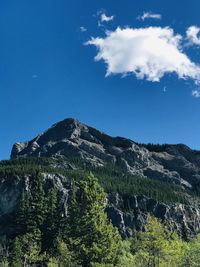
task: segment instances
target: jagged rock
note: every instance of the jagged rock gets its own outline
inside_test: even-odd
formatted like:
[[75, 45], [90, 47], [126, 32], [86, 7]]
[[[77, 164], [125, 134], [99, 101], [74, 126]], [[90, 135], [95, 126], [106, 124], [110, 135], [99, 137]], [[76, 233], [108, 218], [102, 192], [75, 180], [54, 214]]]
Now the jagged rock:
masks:
[[136, 195], [128, 197], [129, 205], [129, 211], [125, 211], [123, 207], [126, 206], [127, 198], [123, 199], [118, 193], [114, 193], [108, 196], [109, 206], [106, 210], [108, 214], [108, 216], [116, 227], [120, 230], [121, 235], [124, 237], [128, 237], [132, 236], [133, 229], [140, 231], [144, 230], [144, 226], [147, 221], [147, 212], [162, 220], [164, 222], [173, 230], [177, 232], [180, 235], [185, 238], [194, 236], [200, 229], [200, 204], [185, 205], [176, 203], [171, 205], [163, 203], [158, 202], [153, 199], [142, 196], [136, 196]]
[[155, 179], [163, 180], [182, 185], [186, 187], [191, 188], [200, 178], [200, 152], [191, 149], [184, 145], [167, 145], [163, 147], [163, 150], [157, 152], [152, 149], [148, 151], [148, 146], [138, 144], [128, 139], [120, 137], [112, 137], [91, 127], [81, 123], [75, 119], [66, 119], [52, 126], [52, 127], [29, 142], [17, 143], [12, 147], [11, 158], [28, 157], [32, 156], [37, 157], [49, 157], [54, 156], [77, 157], [82, 159], [87, 163], [93, 166], [102, 166], [108, 163], [111, 163], [118, 166], [127, 172]]

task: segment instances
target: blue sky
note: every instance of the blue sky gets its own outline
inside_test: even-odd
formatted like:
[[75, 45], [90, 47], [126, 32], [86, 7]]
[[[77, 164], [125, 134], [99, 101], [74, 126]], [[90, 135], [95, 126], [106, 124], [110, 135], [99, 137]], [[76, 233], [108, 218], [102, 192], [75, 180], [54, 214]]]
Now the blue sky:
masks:
[[[99, 1], [87, 0], [70, 1], [60, 0], [38, 0], [30, 1], [24, 0], [14, 1], [1, 0], [0, 5], [0, 120], [1, 124], [0, 135], [0, 159], [9, 158], [12, 144], [18, 141], [29, 140], [56, 122], [68, 117], [74, 117], [89, 125], [93, 126], [110, 134], [124, 136], [139, 142], [170, 143], [184, 143], [195, 149], [200, 149], [200, 98], [192, 96], [192, 92], [199, 93], [199, 81], [200, 47], [198, 43], [199, 34], [186, 36], [187, 29], [192, 26], [200, 27], [200, 1], [196, 0], [169, 1], [125, 0], [103, 0]], [[145, 35], [148, 27], [159, 28], [161, 32], [166, 27], [174, 31], [171, 37], [175, 38], [177, 34], [181, 35], [183, 40], [179, 52], [185, 55], [192, 63], [194, 68], [186, 67], [184, 80], [178, 76], [181, 71], [181, 61], [179, 73], [173, 70], [170, 74], [165, 73], [156, 81], [147, 81], [148, 77], [139, 78], [133, 73], [126, 76], [122, 71], [118, 73], [119, 64], [109, 76], [105, 77], [108, 65], [103, 58], [97, 62], [93, 59], [100, 51], [96, 44], [83, 45], [93, 37], [102, 39], [104, 42], [108, 36], [105, 31], [116, 33], [117, 26], [122, 30], [129, 28], [135, 35], [134, 29], [141, 29]], [[162, 18], [153, 18], [139, 19], [146, 11], [152, 14], [160, 14]], [[102, 13], [108, 17], [115, 16], [111, 21], [101, 21]], [[110, 58], [110, 63], [116, 58]], [[152, 46], [154, 58], [155, 50]], [[162, 66], [166, 67], [165, 61]], [[140, 72], [144, 70], [140, 68]]]

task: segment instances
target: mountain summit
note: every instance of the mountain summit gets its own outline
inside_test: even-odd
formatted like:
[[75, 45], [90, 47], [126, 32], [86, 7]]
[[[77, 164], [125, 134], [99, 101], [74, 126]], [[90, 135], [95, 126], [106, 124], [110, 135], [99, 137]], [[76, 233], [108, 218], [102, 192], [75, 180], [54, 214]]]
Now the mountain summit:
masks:
[[129, 139], [118, 137], [112, 137], [96, 129], [81, 123], [78, 119], [69, 118], [55, 124], [46, 131], [30, 141], [17, 143], [13, 146], [11, 154], [11, 159], [23, 157], [58, 157], [77, 158], [82, 159], [87, 165], [95, 167], [104, 166], [108, 163], [119, 167], [126, 172], [146, 177], [170, 182], [181, 185], [190, 189], [197, 184], [200, 179], [200, 151], [193, 150], [186, 146], [181, 144], [173, 145], [145, 145], [139, 144]]

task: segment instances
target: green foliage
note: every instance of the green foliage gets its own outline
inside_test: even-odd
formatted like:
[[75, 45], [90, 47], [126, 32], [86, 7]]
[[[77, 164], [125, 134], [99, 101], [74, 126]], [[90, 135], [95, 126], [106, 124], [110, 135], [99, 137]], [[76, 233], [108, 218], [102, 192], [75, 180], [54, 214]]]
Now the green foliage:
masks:
[[127, 267], [131, 267], [135, 266], [135, 259], [132, 253], [131, 252], [131, 241], [127, 239], [122, 242], [122, 246], [121, 246], [119, 254], [119, 258], [118, 262], [116, 266], [118, 267], [122, 267], [126, 266]]
[[27, 264], [28, 266], [42, 259], [40, 258], [41, 244], [41, 234], [40, 230], [37, 229], [32, 232], [27, 233], [19, 238], [19, 242], [21, 243], [22, 254], [23, 262]]
[[171, 145], [167, 144], [155, 144], [150, 143], [146, 144], [138, 144], [139, 146], [146, 147], [149, 151], [154, 152], [162, 152], [166, 151], [166, 149]]
[[[16, 215], [15, 226], [15, 236], [6, 241], [0, 240], [0, 266], [11, 266], [15, 267], [28, 266], [72, 267], [174, 267], [199, 266], [200, 258], [200, 240], [199, 236], [188, 242], [182, 240], [165, 226], [156, 218], [150, 216], [144, 232], [137, 233], [129, 240], [122, 241], [116, 228], [114, 228], [104, 213], [106, 192], [119, 192], [124, 199], [124, 203], [122, 208], [131, 212], [131, 196], [135, 194], [140, 195], [145, 195], [154, 199], [168, 203], [173, 202], [188, 203], [194, 196], [191, 191], [187, 191], [179, 186], [151, 179], [125, 174], [119, 169], [111, 165], [92, 169], [95, 176], [91, 175], [88, 170], [79, 159], [65, 159], [25, 158], [23, 159], [0, 162], [0, 178], [4, 182], [12, 184], [12, 180], [17, 176], [24, 177], [28, 175], [30, 179], [30, 188], [23, 191]], [[64, 217], [65, 212], [60, 202], [60, 197], [58, 192], [55, 188], [45, 191], [42, 173], [59, 173], [69, 178], [74, 182], [68, 214], [68, 218]], [[166, 149], [159, 147], [156, 149]]]
[[22, 256], [23, 258], [22, 245], [19, 237], [16, 237], [12, 243], [11, 251], [11, 255], [10, 262], [11, 266], [16, 267], [21, 267], [23, 263]]
[[138, 233], [137, 238], [132, 240], [132, 252], [135, 257], [135, 266], [140, 267], [144, 266], [151, 267], [168, 267], [166, 266], [175, 267], [182, 266], [183, 257], [185, 252], [186, 247], [186, 243], [179, 238], [176, 234], [172, 232], [156, 218], [149, 216], [148, 220], [148, 224], [146, 226], [146, 231]]
[[186, 250], [184, 255], [183, 260], [182, 266], [187, 267], [193, 267], [200, 266], [200, 235], [198, 235], [192, 240], [187, 245]]
[[187, 204], [192, 199], [197, 198], [196, 195], [200, 195], [199, 184], [196, 185], [196, 190], [195, 195], [193, 191], [187, 190], [178, 185], [173, 184], [166, 182], [153, 179], [149, 179], [138, 176], [125, 173], [121, 169], [109, 164], [104, 167], [98, 168], [86, 167], [83, 161], [77, 158], [56, 159], [50, 158], [19, 158], [21, 159], [0, 162], [0, 178], [6, 179], [8, 183], [17, 175], [23, 176], [29, 174], [33, 179], [38, 172], [49, 173], [58, 173], [77, 181], [89, 175], [91, 169], [96, 177], [98, 177], [100, 183], [103, 187], [106, 193], [114, 192], [118, 192], [127, 199], [127, 205], [122, 208], [129, 209], [128, 197], [134, 194], [147, 196], [161, 202], [170, 203], [178, 202]]
[[31, 204], [33, 208], [32, 211], [32, 218], [34, 218], [35, 227], [38, 228], [42, 225], [46, 211], [45, 200], [43, 184], [43, 177], [40, 172], [37, 172], [33, 181], [33, 187], [32, 202]]
[[74, 252], [70, 251], [67, 245], [64, 241], [60, 240], [58, 240], [58, 253], [57, 260], [59, 264], [59, 267], [76, 267], [80, 266], [78, 260], [77, 260]]
[[4, 236], [0, 238], [0, 266], [3, 267], [8, 267], [8, 259], [10, 255], [9, 254], [9, 240]]
[[16, 215], [16, 219], [15, 224], [16, 234], [21, 235], [25, 234], [27, 231], [29, 226], [30, 212], [30, 198], [28, 192], [23, 191], [21, 197], [18, 209]]
[[61, 228], [61, 223], [63, 211], [61, 209], [59, 203], [58, 193], [57, 189], [53, 188], [48, 193], [48, 200], [46, 204], [47, 204], [46, 216], [43, 222], [42, 229], [42, 234], [43, 232], [42, 239], [42, 250], [47, 252], [51, 257], [55, 256], [57, 245], [58, 247], [57, 241], [60, 233], [62, 229]]
[[112, 225], [109, 221], [104, 211], [105, 205], [105, 194], [102, 187], [99, 184], [97, 179], [91, 174], [79, 182], [80, 183], [79, 188], [77, 192], [73, 192], [72, 203], [69, 212], [69, 228], [68, 232], [69, 244], [71, 250], [74, 251], [77, 256], [77, 259], [81, 259], [82, 265], [86, 267], [90, 266], [94, 266], [94, 264], [116, 264], [121, 240], [118, 231]]

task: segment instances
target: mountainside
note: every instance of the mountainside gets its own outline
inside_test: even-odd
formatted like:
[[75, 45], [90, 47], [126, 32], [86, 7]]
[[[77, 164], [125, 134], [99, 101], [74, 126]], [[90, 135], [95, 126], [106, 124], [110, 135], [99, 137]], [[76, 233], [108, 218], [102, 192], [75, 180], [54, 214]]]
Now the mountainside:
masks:
[[103, 166], [107, 163], [110, 163], [119, 167], [124, 171], [154, 179], [157, 179], [174, 183], [190, 188], [194, 185], [196, 187], [200, 178], [200, 151], [195, 151], [186, 146], [181, 144], [175, 145], [140, 145], [133, 141], [132, 140], [120, 137], [113, 137], [81, 123], [75, 119], [66, 119], [54, 125], [49, 129], [47, 131], [28, 142], [16, 143], [13, 147], [11, 154], [11, 159], [15, 159], [21, 157], [51, 157], [62, 156], [74, 158], [76, 157], [82, 159], [90, 166]]
[[200, 163], [200, 151], [195, 151], [182, 144], [172, 145], [143, 145], [122, 137], [112, 137], [81, 123], [75, 119], [66, 119], [54, 125], [46, 131], [30, 141], [15, 144], [12, 149], [10, 161], [1, 161], [0, 166], [0, 232], [8, 234], [12, 232], [13, 217], [21, 195], [24, 190], [31, 194], [31, 182], [34, 178], [33, 170], [40, 170], [43, 175], [47, 192], [52, 187], [56, 187], [59, 191], [67, 213], [72, 178], [78, 182], [80, 178], [92, 171], [96, 175], [107, 193], [107, 206], [106, 211], [113, 224], [119, 228], [122, 237], [131, 236], [133, 229], [142, 230], [146, 222], [148, 212], [168, 223], [170, 227], [186, 238], [195, 234], [200, 230], [200, 203], [199, 199]]

